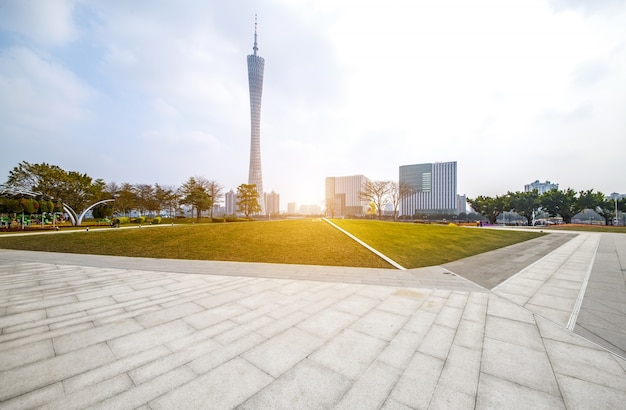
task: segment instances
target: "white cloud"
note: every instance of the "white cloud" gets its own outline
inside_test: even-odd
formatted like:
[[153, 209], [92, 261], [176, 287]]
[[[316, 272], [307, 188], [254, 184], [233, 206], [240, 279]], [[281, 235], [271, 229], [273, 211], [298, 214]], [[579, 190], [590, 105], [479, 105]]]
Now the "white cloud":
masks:
[[[0, 22], [5, 48], [0, 50], [0, 106], [4, 109], [2, 135], [35, 138], [47, 129], [96, 154], [59, 165], [107, 180], [177, 184], [196, 174], [220, 181], [230, 190], [247, 179], [250, 131], [246, 55], [252, 52], [254, 14], [259, 13], [259, 54], [266, 59], [261, 124], [264, 186], [281, 194], [282, 202], [319, 202], [324, 196], [324, 177], [332, 175], [364, 174], [373, 179], [397, 179], [398, 166], [417, 162], [458, 161], [460, 193], [494, 195], [522, 189], [524, 184], [537, 179], [548, 179], [575, 188], [626, 191], [622, 181], [602, 169], [621, 165], [620, 155], [626, 148], [623, 111], [626, 80], [626, 6], [610, 0], [599, 7], [565, 7], [557, 1], [532, 0], [521, 2], [495, 0], [467, 1], [341, 1], [295, 0], [248, 2], [121, 1], [64, 3], [42, 25], [41, 33], [25, 34], [37, 16]], [[48, 31], [51, 42], [40, 39]]]
[[65, 45], [76, 38], [77, 32], [72, 19], [72, 14], [75, 2], [71, 0], [48, 0], [44, 1], [32, 0], [4, 0], [0, 5], [0, 28], [18, 33], [42, 45], [59, 46]]
[[[22, 47], [14, 47], [0, 51], [0, 101], [0, 127], [4, 128], [7, 136], [15, 132], [22, 137], [28, 135], [31, 141], [42, 140], [51, 135], [59, 136], [65, 130], [71, 129], [72, 125], [90, 118], [90, 113], [85, 104], [96, 95], [93, 89], [70, 71], [52, 59], [46, 59], [32, 51]], [[6, 126], [15, 129], [12, 133], [6, 133]]]

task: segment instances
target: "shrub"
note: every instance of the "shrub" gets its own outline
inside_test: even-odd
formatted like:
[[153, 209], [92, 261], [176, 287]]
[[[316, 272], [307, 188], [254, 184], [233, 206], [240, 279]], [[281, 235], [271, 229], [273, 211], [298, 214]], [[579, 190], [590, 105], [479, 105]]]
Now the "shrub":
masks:
[[223, 218], [219, 218], [213, 217], [212, 220], [212, 222], [217, 223], [221, 223], [225, 222], [225, 219]]
[[154, 217], [151, 221], [151, 224], [160, 224], [162, 220], [162, 219], [159, 215], [158, 217]]
[[136, 223], [141, 224], [145, 223], [146, 219], [146, 217], [144, 216], [140, 216], [136, 218], [135, 219]]
[[246, 222], [251, 221], [251, 219], [235, 217], [226, 217], [225, 220], [227, 222]]
[[117, 218], [120, 224], [126, 224], [130, 222], [130, 218], [128, 217], [119, 217]]

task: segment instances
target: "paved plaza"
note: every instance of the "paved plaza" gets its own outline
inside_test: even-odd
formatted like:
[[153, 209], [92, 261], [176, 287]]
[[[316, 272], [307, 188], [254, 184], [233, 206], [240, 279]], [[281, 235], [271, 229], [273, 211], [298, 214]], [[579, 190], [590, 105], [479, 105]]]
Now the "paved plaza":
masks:
[[591, 233], [554, 233], [531, 241], [441, 266], [410, 270], [353, 268], [130, 258], [0, 250], [0, 408], [101, 409], [516, 409], [622, 409], [626, 400], [626, 235]]

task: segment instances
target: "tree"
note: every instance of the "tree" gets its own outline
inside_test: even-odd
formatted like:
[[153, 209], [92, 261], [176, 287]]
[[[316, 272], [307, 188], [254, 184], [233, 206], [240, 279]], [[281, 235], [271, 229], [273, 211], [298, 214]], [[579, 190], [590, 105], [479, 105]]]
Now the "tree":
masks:
[[153, 186], [149, 184], [134, 184], [134, 190], [136, 194], [136, 206], [142, 215], [148, 214], [152, 214], [157, 211], [159, 207], [155, 197], [155, 190]]
[[197, 221], [200, 221], [202, 211], [209, 209], [212, 205], [212, 199], [208, 192], [208, 181], [202, 177], [190, 177], [187, 182], [183, 183], [179, 189], [179, 193], [181, 197], [180, 203], [192, 206], [192, 215], [195, 208], [196, 214]]
[[329, 198], [326, 202], [326, 209], [325, 213], [328, 217], [329, 214], [331, 218], [335, 218], [334, 217], [336, 210], [336, 199], [334, 198]]
[[364, 201], [374, 204], [378, 218], [378, 219], [382, 219], [382, 212], [385, 206], [389, 201], [389, 187], [390, 181], [374, 181], [366, 180], [362, 190], [359, 194], [359, 198]]
[[260, 213], [262, 209], [259, 203], [259, 193], [258, 195], [256, 184], [242, 184], [237, 187], [237, 194], [238, 200], [237, 205], [239, 210], [244, 213], [247, 219], [251, 214]]
[[394, 181], [389, 181], [389, 200], [392, 205], [393, 209], [393, 220], [396, 221], [397, 219], [398, 209], [401, 202], [412, 194], [414, 193], [412, 187], [404, 182], [399, 183]]
[[155, 184], [155, 198], [159, 206], [159, 210], [167, 210], [170, 217], [174, 217], [178, 203], [178, 196], [176, 192], [178, 190], [172, 186], [162, 186], [158, 184]]
[[474, 210], [475, 211], [483, 216], [488, 219], [489, 223], [495, 224], [498, 216], [504, 211], [507, 199], [504, 197], [496, 196], [495, 198], [484, 196], [479, 196], [474, 199], [468, 198], [467, 201]]
[[600, 192], [595, 192], [591, 189], [586, 191], [579, 191], [578, 204], [582, 210], [589, 209], [594, 211], [605, 219], [605, 225], [612, 225], [615, 214], [615, 204], [613, 200], [609, 198], [606, 198], [604, 194]]
[[509, 201], [508, 206], [509, 209], [514, 211], [521, 216], [526, 218], [528, 225], [531, 225], [533, 216], [538, 209], [540, 204], [538, 190], [533, 190], [528, 192], [508, 192], [507, 196]]
[[123, 215], [129, 215], [130, 211], [135, 208], [137, 201], [137, 196], [134, 187], [130, 183], [126, 183], [126, 182], [121, 184], [117, 191], [114, 195], [115, 199], [114, 205], [114, 210], [121, 213]]
[[92, 211], [92, 214], [95, 219], [102, 219], [110, 217], [113, 213], [113, 209], [109, 203], [105, 203], [94, 207]]
[[220, 184], [213, 180], [209, 180], [207, 184], [207, 191], [211, 198], [210, 217], [213, 218], [213, 213], [214, 205], [219, 202], [223, 195], [224, 187]]
[[615, 210], [615, 200], [610, 198], [603, 198], [603, 200], [599, 203], [595, 209], [596, 212], [605, 219], [605, 225], [614, 225], [617, 216]]
[[101, 179], [94, 180], [86, 174], [73, 171], [66, 171], [57, 166], [45, 163], [39, 164], [33, 164], [23, 161], [10, 172], [7, 181], [7, 185], [60, 200], [78, 213], [95, 201], [102, 199], [105, 185]]
[[567, 224], [571, 223], [571, 218], [582, 210], [578, 201], [577, 194], [573, 189], [569, 188], [564, 191], [562, 191], [555, 188], [542, 194], [540, 201], [542, 208], [548, 212], [550, 216], [554, 217], [559, 215], [563, 218], [563, 222]]

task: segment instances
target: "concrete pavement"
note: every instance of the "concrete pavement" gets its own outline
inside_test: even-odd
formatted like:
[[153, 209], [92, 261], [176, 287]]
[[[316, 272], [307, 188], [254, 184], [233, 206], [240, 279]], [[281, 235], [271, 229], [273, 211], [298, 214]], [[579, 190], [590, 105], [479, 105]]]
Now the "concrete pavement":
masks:
[[[471, 258], [460, 264], [403, 271], [393, 270], [125, 258], [0, 250], [0, 408], [101, 408], [106, 409], [233, 408], [459, 409], [520, 408], [622, 408], [626, 400], [626, 367], [623, 325], [626, 310], [624, 289], [626, 235], [587, 233], [565, 235], [556, 233], [525, 246], [494, 251], [482, 264]], [[497, 283], [478, 279], [494, 275], [492, 266], [500, 268]]]

